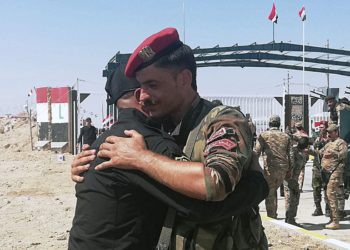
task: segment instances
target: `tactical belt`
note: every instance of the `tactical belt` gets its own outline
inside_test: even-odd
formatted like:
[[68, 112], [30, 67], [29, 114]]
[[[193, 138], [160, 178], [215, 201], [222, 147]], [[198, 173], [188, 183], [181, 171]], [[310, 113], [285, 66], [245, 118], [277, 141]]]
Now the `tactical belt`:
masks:
[[170, 245], [171, 237], [172, 232], [175, 219], [176, 215], [176, 211], [174, 208], [170, 207], [168, 207], [168, 210], [166, 216], [161, 232], [156, 249], [157, 250], [168, 250]]

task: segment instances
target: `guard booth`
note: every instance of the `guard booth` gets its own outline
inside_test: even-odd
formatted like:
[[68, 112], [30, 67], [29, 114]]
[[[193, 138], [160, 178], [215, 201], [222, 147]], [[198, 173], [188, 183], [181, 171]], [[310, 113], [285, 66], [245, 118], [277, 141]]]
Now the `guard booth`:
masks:
[[309, 132], [309, 104], [308, 95], [296, 95], [292, 94], [294, 95], [285, 95], [285, 128], [289, 127], [290, 128], [294, 127], [296, 122], [302, 122], [304, 129]]

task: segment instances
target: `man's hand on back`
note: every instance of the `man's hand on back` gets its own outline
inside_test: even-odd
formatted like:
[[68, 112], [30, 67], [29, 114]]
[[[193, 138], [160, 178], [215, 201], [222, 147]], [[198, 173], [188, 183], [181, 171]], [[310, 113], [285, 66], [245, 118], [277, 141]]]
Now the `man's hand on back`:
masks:
[[143, 158], [142, 156], [147, 153], [146, 145], [143, 136], [134, 130], [125, 130], [125, 134], [129, 137], [127, 138], [119, 137], [115, 136], [111, 136], [107, 137], [105, 142], [101, 145], [97, 156], [111, 159], [102, 163], [95, 167], [96, 170], [100, 170], [111, 167], [114, 167], [126, 169], [134, 169], [138, 167], [138, 163], [137, 160]]
[[71, 179], [75, 182], [82, 182], [84, 179], [84, 177], [80, 176], [80, 174], [88, 170], [90, 164], [88, 164], [96, 158], [95, 152], [96, 154], [96, 150], [89, 150], [90, 146], [88, 144], [84, 144], [82, 148], [83, 151], [76, 156], [73, 161], [71, 165]]

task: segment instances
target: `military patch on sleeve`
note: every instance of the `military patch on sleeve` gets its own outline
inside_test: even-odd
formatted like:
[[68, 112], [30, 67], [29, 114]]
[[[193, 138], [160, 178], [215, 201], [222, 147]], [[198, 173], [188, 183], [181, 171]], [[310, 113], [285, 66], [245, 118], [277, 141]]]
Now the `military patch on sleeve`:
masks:
[[206, 156], [215, 149], [219, 149], [220, 148], [229, 151], [233, 151], [231, 150], [237, 147], [237, 142], [234, 141], [229, 139], [222, 139], [213, 142], [207, 145], [204, 152], [204, 156]]
[[231, 128], [222, 127], [217, 131], [211, 135], [207, 141], [208, 144], [220, 138], [226, 137], [230, 137], [236, 135], [235, 131]]

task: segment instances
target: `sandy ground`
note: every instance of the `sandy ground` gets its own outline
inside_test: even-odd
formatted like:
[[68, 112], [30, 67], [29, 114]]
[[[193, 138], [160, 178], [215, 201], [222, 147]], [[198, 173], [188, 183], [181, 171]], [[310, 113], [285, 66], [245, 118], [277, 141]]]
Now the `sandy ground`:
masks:
[[[3, 118], [0, 122], [0, 168], [1, 173], [0, 178], [0, 249], [67, 249], [67, 242], [75, 207], [74, 184], [70, 179], [70, 163], [73, 158], [70, 154], [65, 154], [65, 161], [59, 162], [57, 153], [45, 151], [32, 151], [30, 146], [29, 125], [22, 119], [17, 120], [12, 130], [4, 133], [1, 128], [7, 121]], [[271, 249], [332, 249], [306, 236], [280, 228], [275, 225], [265, 222], [266, 231]], [[36, 128], [32, 128], [35, 135]]]

